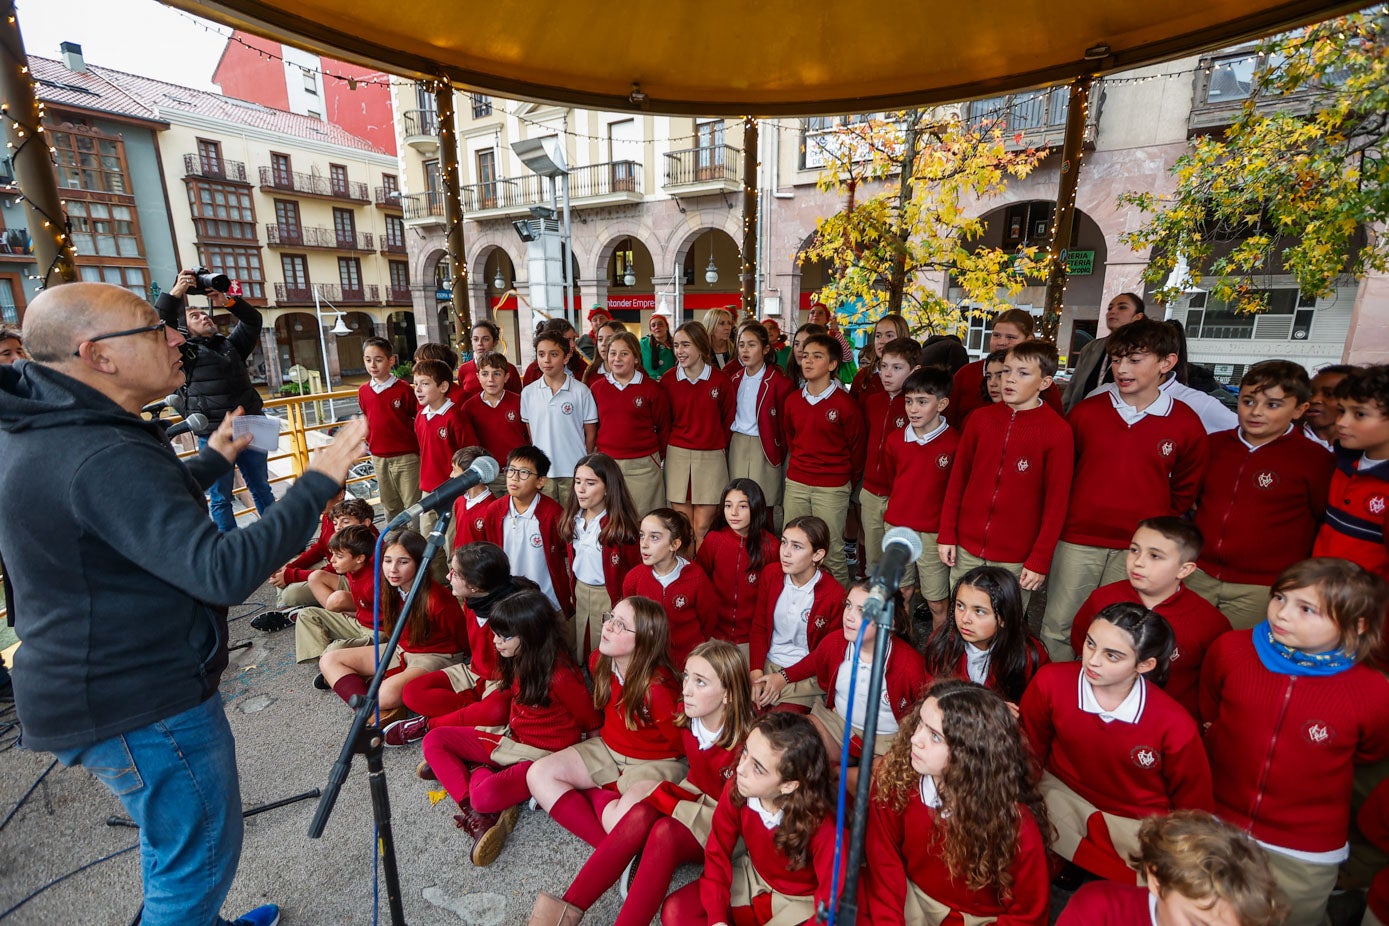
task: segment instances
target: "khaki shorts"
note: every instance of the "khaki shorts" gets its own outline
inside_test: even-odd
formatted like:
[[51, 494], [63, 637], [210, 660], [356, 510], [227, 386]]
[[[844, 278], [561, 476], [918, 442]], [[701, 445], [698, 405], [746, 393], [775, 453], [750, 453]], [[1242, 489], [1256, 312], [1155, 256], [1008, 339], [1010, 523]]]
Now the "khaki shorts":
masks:
[[728, 454], [728, 467], [730, 480], [738, 478], [748, 478], [759, 484], [764, 494], [767, 507], [771, 509], [781, 504], [785, 479], [783, 466], [771, 464], [767, 458], [759, 437], [732, 433]]
[[667, 498], [671, 504], [720, 505], [723, 491], [729, 482], [728, 463], [724, 452], [695, 450], [671, 446], [667, 450], [665, 473]]
[[884, 515], [888, 501], [887, 497], [876, 494], [864, 488], [860, 488], [857, 497], [860, 510], [860, 521], [863, 533], [865, 547], [860, 552], [860, 559], [864, 562], [866, 570], [870, 572], [882, 554], [882, 544], [885, 531]]
[[611, 609], [613, 604], [605, 585], [592, 585], [575, 580], [575, 614], [572, 623], [572, 644], [574, 653], [579, 665], [586, 665], [589, 654], [597, 648], [602, 628], [602, 615]]
[[[787, 684], [782, 690], [774, 704], [792, 704], [811, 709], [817, 703], [823, 703], [826, 696], [815, 678], [811, 677], [800, 681]], [[783, 667], [769, 661], [765, 665], [764, 674], [774, 674], [780, 671]]]
[[1253, 628], [1266, 619], [1271, 589], [1267, 586], [1219, 581], [1198, 568], [1184, 581], [1188, 587], [1222, 612], [1236, 630]]
[[953, 926], [988, 926], [997, 922], [997, 917], [968, 914], [954, 909], [932, 898], [908, 878], [906, 883], [907, 889], [903, 912], [906, 926], [941, 926], [948, 921]]
[[798, 926], [812, 921], [816, 914], [814, 895], [786, 895], [775, 890], [756, 870], [747, 854], [743, 852], [734, 856], [732, 860], [730, 904], [734, 908], [751, 906], [753, 898], [765, 894], [771, 896], [771, 907], [772, 917], [762, 926]]
[[660, 462], [653, 456], [615, 460], [621, 471], [636, 512], [639, 518], [651, 511], [665, 506], [666, 488]]
[[623, 793], [632, 783], [642, 781], [667, 781], [676, 782], [685, 778], [687, 771], [685, 760], [676, 758], [653, 760], [634, 759], [611, 750], [600, 737], [593, 737], [570, 747], [577, 752], [595, 784], [601, 787], [616, 782], [619, 793]]
[[1321, 926], [1328, 922], [1327, 911], [1328, 900], [1336, 884], [1339, 868], [1338, 864], [1321, 864], [1300, 860], [1271, 849], [1264, 849], [1270, 870], [1289, 903], [1290, 913], [1285, 926]]
[[[831, 741], [830, 760], [832, 765], [837, 765], [842, 757], [845, 718], [829, 708], [823, 699], [812, 705], [810, 716], [818, 720], [825, 729]], [[875, 737], [874, 756], [880, 757], [886, 754], [891, 748], [896, 734], [880, 734]], [[859, 728], [855, 728], [851, 757], [856, 760], [861, 755], [862, 747], [861, 735], [863, 731]]]
[[[916, 593], [925, 601], [945, 601], [950, 598], [952, 589], [951, 570], [940, 561], [938, 550], [938, 534], [918, 531], [918, 536], [922, 544], [922, 554], [915, 563], [908, 566], [903, 576], [902, 585], [911, 585], [916, 589]], [[886, 525], [893, 528], [897, 525]]]
[[[1076, 853], [1082, 842], [1089, 842], [1091, 847], [1107, 852], [1107, 847], [1099, 846], [1088, 838], [1090, 819], [1097, 814], [1101, 815], [1110, 841], [1121, 863], [1128, 865], [1128, 859], [1139, 852], [1138, 831], [1142, 821], [1103, 812], [1072, 790], [1049, 772], [1044, 772], [1039, 785], [1050, 820], [1057, 832], [1051, 849], [1063, 858], [1074, 862]], [[1145, 882], [1135, 870], [1133, 884], [1140, 885]]]

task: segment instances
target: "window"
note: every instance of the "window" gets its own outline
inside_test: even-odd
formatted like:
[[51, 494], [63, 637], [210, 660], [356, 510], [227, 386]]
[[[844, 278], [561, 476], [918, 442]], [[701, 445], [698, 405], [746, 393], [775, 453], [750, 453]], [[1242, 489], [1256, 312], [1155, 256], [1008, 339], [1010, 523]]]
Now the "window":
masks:
[[342, 196], [347, 196], [349, 187], [347, 169], [344, 165], [334, 164], [329, 164], [330, 179], [330, 183], [333, 195]]
[[258, 300], [265, 299], [264, 272], [259, 248], [222, 245], [200, 244], [198, 248], [201, 264], [214, 272], [221, 272], [241, 282], [244, 298]]
[[271, 152], [273, 185], [284, 188], [293, 188], [293, 181], [291, 163], [289, 155]]
[[295, 201], [275, 200], [276, 223], [280, 241], [284, 243], [299, 243], [302, 239], [302, 230], [300, 220], [299, 204]]
[[1252, 92], [1255, 72], [1258, 65], [1258, 56], [1252, 52], [1241, 55], [1229, 56], [1212, 61], [1205, 101], [1212, 103], [1240, 101], [1246, 99]]
[[486, 117], [491, 115], [493, 111], [493, 105], [490, 96], [479, 94], [471, 94], [471, 101], [473, 118], [478, 119]]
[[401, 261], [389, 261], [389, 277], [391, 293], [394, 300], [409, 299], [409, 280], [408, 263]]
[[353, 210], [342, 208], [334, 208], [333, 212], [335, 236], [339, 248], [357, 248], [357, 238], [355, 228], [355, 219]]
[[67, 209], [73, 235], [73, 242], [80, 256], [141, 257], [140, 242], [134, 208], [130, 206], [70, 200]]
[[399, 183], [396, 174], [382, 174], [382, 187], [388, 200], [393, 200], [399, 197]]
[[319, 119], [321, 120], [323, 117], [321, 113], [317, 111], [310, 109], [306, 113], [310, 118]]
[[433, 91], [423, 84], [416, 84], [416, 97], [417, 109], [431, 113], [437, 112], [437, 101]]
[[48, 131], [49, 142], [56, 151], [59, 185], [66, 188], [116, 194], [129, 194], [125, 171], [122, 140], [115, 138], [108, 138], [100, 135], [65, 131]]
[[1037, 201], [1017, 204], [1009, 207], [1005, 212], [1002, 245], [1006, 250], [1029, 245], [1044, 246], [1048, 240], [1055, 207], [1054, 203]]
[[302, 73], [304, 90], [308, 93], [314, 95], [318, 95], [318, 88], [316, 76], [312, 70], [304, 69]]
[[144, 268], [130, 267], [80, 266], [78, 269], [81, 280], [85, 282], [104, 282], [127, 288], [144, 300], [149, 297], [147, 275]]
[[496, 181], [495, 150], [489, 149], [476, 152], [476, 174], [479, 187], [479, 207], [484, 209], [496, 207], [497, 203], [497, 197], [498, 191]]
[[17, 296], [21, 291], [18, 276], [6, 274], [0, 277], [0, 322], [16, 326], [20, 323]]
[[1267, 310], [1256, 314], [1240, 313], [1228, 304], [1212, 300], [1207, 293], [1195, 293], [1190, 297], [1185, 321], [1188, 338], [1270, 340], [1303, 340], [1308, 338], [1315, 309], [1304, 305], [1296, 289], [1253, 290], [1251, 295], [1266, 297]]
[[246, 188], [191, 178], [188, 184], [188, 195], [198, 237], [202, 239], [227, 239], [252, 242], [258, 240], [251, 192]]
[[438, 159], [424, 160], [422, 165], [426, 190], [430, 195], [430, 202], [439, 202], [438, 196], [441, 190], [441, 182], [440, 163]]
[[724, 124], [722, 120], [696, 122], [695, 129], [696, 152], [695, 175], [696, 180], [714, 179], [721, 176], [724, 159]]
[[388, 248], [393, 248], [404, 250], [406, 246], [404, 221], [401, 217], [387, 215], [385, 219], [385, 243]]
[[221, 148], [220, 142], [199, 138], [197, 142], [198, 154], [202, 171], [205, 175], [218, 176], [223, 176]]
[[281, 260], [285, 285], [289, 290], [307, 291], [309, 286], [309, 279], [306, 256], [298, 255], [282, 255]]
[[338, 263], [340, 281], [345, 299], [349, 292], [360, 297], [363, 289], [361, 279], [361, 269], [360, 260], [356, 258], [339, 258]]

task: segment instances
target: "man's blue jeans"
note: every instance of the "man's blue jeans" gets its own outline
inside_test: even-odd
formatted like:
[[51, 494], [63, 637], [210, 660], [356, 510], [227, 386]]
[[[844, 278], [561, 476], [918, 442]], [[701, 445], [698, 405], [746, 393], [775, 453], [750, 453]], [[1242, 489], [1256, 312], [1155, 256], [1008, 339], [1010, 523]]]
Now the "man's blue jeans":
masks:
[[[263, 513], [271, 507], [276, 499], [268, 482], [268, 457], [265, 453], [247, 448], [237, 458], [234, 469], [229, 471], [209, 488], [208, 494], [210, 513], [219, 530], [224, 532], [237, 529], [232, 502], [235, 470], [240, 470], [244, 481], [254, 500], [258, 513]], [[206, 447], [207, 438], [199, 438], [199, 449]]]
[[215, 694], [199, 706], [169, 718], [89, 746], [54, 753], [64, 765], [82, 765], [115, 794], [139, 829], [145, 904], [141, 926], [224, 926], [218, 914], [235, 875], [242, 846], [243, 820], [233, 738], [219, 696]]

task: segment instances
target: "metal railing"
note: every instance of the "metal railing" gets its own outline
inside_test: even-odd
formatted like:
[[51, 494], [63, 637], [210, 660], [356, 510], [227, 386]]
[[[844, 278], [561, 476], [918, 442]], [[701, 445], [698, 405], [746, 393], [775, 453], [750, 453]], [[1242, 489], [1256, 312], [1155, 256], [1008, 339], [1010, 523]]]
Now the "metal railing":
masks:
[[388, 304], [412, 304], [412, 294], [409, 287], [401, 287], [391, 286], [388, 291]]
[[261, 166], [259, 174], [261, 187], [285, 192], [370, 203], [368, 184], [363, 182], [345, 181], [335, 181], [317, 174], [279, 171], [269, 166]]
[[539, 175], [531, 174], [519, 177], [500, 179], [484, 183], [466, 186], [461, 188], [464, 211], [471, 212], [493, 209], [516, 208], [542, 203], [549, 199]]
[[[464, 212], [473, 212], [495, 209], [518, 209], [549, 202], [548, 188], [539, 175], [529, 174], [507, 178], [461, 187]], [[629, 160], [596, 163], [574, 168], [570, 171], [570, 196], [578, 205], [582, 199], [606, 196], [616, 193], [642, 194], [643, 174], [641, 162]]]
[[410, 110], [405, 112], [403, 116], [404, 132], [407, 137], [426, 136], [437, 136], [439, 131], [438, 115], [436, 111], [430, 110]]
[[375, 249], [375, 237], [370, 233], [346, 234], [334, 228], [305, 226], [286, 226], [271, 223], [266, 225], [267, 245], [271, 247], [288, 247], [370, 252]]
[[640, 162], [629, 160], [621, 160], [577, 167], [570, 171], [570, 194], [572, 199], [602, 196], [614, 193], [642, 193], [642, 166]]
[[743, 166], [742, 149], [728, 145], [716, 145], [666, 152], [666, 187], [720, 181], [741, 182]]
[[378, 285], [372, 284], [354, 288], [346, 288], [336, 284], [317, 284], [313, 286], [294, 286], [284, 283], [275, 283], [276, 305], [314, 305], [314, 291], [316, 287], [320, 299], [337, 305], [356, 304], [380, 304], [380, 289]]
[[0, 230], [0, 255], [33, 255], [32, 243], [26, 227], [12, 227]]
[[436, 191], [402, 195], [401, 202], [404, 218], [408, 220], [435, 217], [442, 219], [444, 215], [444, 208], [443, 193]]
[[204, 158], [197, 154], [184, 154], [185, 176], [190, 176], [244, 183], [248, 182], [244, 162], [221, 159]]
[[399, 189], [395, 187], [378, 186], [374, 188], [374, 203], [379, 206], [400, 208], [402, 195]]
[[404, 238], [396, 239], [392, 239], [388, 237], [383, 237], [379, 240], [381, 253], [386, 254], [403, 254], [407, 252], [407, 247]]

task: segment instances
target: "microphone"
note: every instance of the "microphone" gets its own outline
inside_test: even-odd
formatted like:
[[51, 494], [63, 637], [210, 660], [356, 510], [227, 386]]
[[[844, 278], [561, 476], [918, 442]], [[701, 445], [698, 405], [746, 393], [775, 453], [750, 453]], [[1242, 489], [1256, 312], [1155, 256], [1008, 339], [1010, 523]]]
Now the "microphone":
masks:
[[148, 414], [159, 417], [163, 409], [168, 408], [168, 396], [166, 398], [143, 406], [141, 410], [141, 414]]
[[469, 489], [482, 483], [490, 482], [497, 477], [499, 470], [497, 462], [492, 457], [484, 456], [474, 461], [465, 472], [445, 482], [417, 503], [407, 508], [386, 525], [386, 531], [402, 527], [425, 511], [445, 510], [461, 495]]
[[869, 600], [878, 602], [881, 614], [893, 594], [899, 589], [906, 567], [916, 562], [924, 551], [917, 531], [902, 527], [893, 527], [885, 533], [882, 546], [883, 554], [877, 563], [870, 579]]
[[181, 416], [186, 416], [187, 411], [184, 396], [178, 393], [172, 393], [163, 400], [165, 405]]
[[169, 439], [183, 434], [204, 429], [208, 426], [208, 419], [202, 413], [195, 413], [166, 429], [165, 434]]

